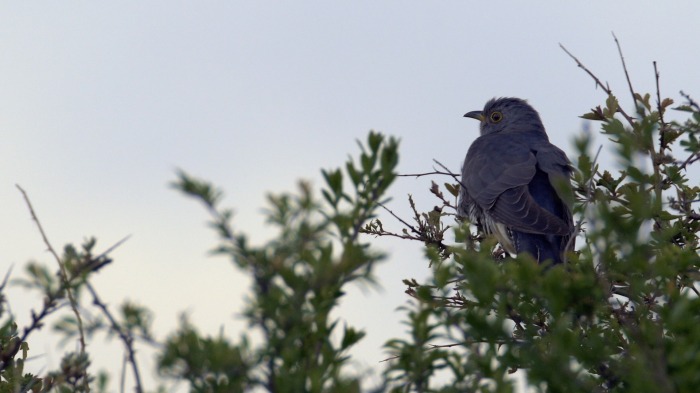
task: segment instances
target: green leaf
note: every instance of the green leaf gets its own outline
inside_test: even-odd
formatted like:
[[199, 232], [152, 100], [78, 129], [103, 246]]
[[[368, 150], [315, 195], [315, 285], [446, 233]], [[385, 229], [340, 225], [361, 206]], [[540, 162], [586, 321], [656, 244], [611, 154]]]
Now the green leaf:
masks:
[[602, 112], [605, 117], [605, 118], [612, 119], [617, 112], [619, 108], [619, 104], [615, 96], [611, 94], [607, 97], [606, 104], [606, 109]]
[[454, 197], [458, 197], [459, 195], [460, 189], [460, 185], [458, 184], [444, 183], [445, 188], [447, 189], [449, 193], [453, 195]]
[[605, 121], [606, 117], [603, 113], [600, 107], [598, 105], [598, 107], [591, 109], [591, 111], [580, 116], [581, 118], [589, 120], [598, 121]]

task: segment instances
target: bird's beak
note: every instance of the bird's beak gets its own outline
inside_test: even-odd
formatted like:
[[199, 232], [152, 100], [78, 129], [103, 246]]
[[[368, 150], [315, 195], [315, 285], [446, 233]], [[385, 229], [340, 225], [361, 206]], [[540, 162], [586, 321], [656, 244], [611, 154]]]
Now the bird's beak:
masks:
[[465, 114], [464, 117], [467, 117], [475, 119], [480, 121], [480, 122], [484, 120], [484, 116], [482, 112], [483, 111], [472, 111]]

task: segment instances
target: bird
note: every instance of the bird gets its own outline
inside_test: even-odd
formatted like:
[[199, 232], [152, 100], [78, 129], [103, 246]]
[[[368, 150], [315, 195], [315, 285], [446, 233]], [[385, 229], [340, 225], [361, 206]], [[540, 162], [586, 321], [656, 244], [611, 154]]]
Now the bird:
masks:
[[562, 150], [550, 142], [538, 112], [523, 99], [508, 97], [490, 99], [481, 110], [467, 112], [464, 116], [480, 121], [480, 136], [470, 145], [463, 164], [457, 212], [459, 216], [477, 225], [487, 234], [492, 234], [510, 255], [527, 253], [540, 263], [559, 264], [566, 261], [566, 254], [574, 249], [574, 227], [571, 208], [573, 193], [570, 180], [572, 169], [569, 159]]

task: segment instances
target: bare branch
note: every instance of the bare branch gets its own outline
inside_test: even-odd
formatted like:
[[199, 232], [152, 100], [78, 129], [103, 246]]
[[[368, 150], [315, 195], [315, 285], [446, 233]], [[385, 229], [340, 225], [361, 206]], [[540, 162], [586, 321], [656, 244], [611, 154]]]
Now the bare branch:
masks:
[[[612, 91], [608, 86], [603, 84], [598, 77], [589, 70], [586, 66], [581, 63], [581, 61], [570, 52], [561, 44], [559, 44], [563, 51], [568, 55], [576, 62], [578, 67], [583, 69], [595, 82], [597, 86], [601, 87], [601, 89], [609, 95], [613, 95]], [[618, 106], [618, 112], [622, 114], [623, 116], [631, 125], [635, 123], [634, 119], [626, 113], [622, 107]]]
[[679, 167], [679, 169], [686, 169], [688, 165], [692, 164], [699, 160], [700, 160], [700, 153], [696, 152], [693, 152]]
[[[69, 299], [72, 310], [75, 315], [79, 332], [80, 352], [81, 355], [85, 355], [85, 338], [82, 318], [78, 310], [78, 305], [71, 288], [65, 265], [50, 243], [46, 234], [34, 210], [28, 195], [22, 187], [16, 184], [17, 189], [21, 192], [29, 210], [32, 218], [36, 225], [48, 250], [53, 256], [57, 262], [60, 268], [61, 278], [64, 284], [67, 295]], [[83, 384], [87, 392], [89, 393], [90, 389], [87, 375], [83, 375]]]
[[635, 108], [637, 99], [631, 82], [626, 64], [619, 41], [613, 31], [612, 33], [613, 37], [616, 44], [621, 61], [629, 89], [632, 97], [633, 103], [635, 103]]
[[[124, 344], [127, 352], [128, 361], [131, 365], [135, 380], [135, 391], [139, 393], [143, 392], [142, 384], [140, 374], [135, 355], [135, 351], [133, 347], [134, 338], [122, 328], [108, 309], [106, 304], [101, 300], [93, 286], [88, 282], [86, 282], [86, 286], [93, 298], [93, 304], [98, 307], [107, 318], [111, 326], [111, 330], [116, 333]], [[127, 239], [125, 238], [110, 249], [113, 249]], [[123, 375], [122, 377], [122, 384], [123, 382]]]
[[401, 177], [416, 177], [416, 178], [424, 176], [433, 175], [445, 175], [454, 177], [456, 175], [450, 172], [433, 171], [433, 172], [420, 173], [414, 174], [399, 174], [396, 176]]
[[694, 110], [700, 111], [700, 105], [690, 97], [691, 96], [682, 91], [680, 91], [680, 95], [684, 97], [688, 102], [688, 104], [692, 107], [696, 109]]
[[458, 177], [459, 175], [452, 172], [443, 164], [435, 159], [433, 159], [434, 162], [443, 169], [451, 176], [456, 180], [460, 181], [459, 180]]
[[[660, 78], [660, 74], [657, 67], [657, 62], [653, 60], [653, 65], [654, 69], [656, 86], [657, 104], [657, 108], [660, 117], [660, 121], [662, 125], [661, 130], [662, 136], [666, 127], [666, 123], [663, 116], [665, 111], [661, 105], [660, 86], [659, 82]], [[663, 138], [662, 141], [663, 144]]]
[[407, 227], [414, 233], [420, 236], [422, 234], [417, 229], [408, 223], [397, 215], [391, 210], [387, 208], [384, 204], [378, 202], [378, 205], [384, 209], [388, 212], [395, 218], [401, 222], [401, 223]]

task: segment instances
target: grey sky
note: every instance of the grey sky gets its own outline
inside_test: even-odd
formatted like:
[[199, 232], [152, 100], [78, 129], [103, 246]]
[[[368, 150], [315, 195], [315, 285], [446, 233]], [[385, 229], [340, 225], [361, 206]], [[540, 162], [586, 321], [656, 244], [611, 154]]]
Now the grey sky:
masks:
[[[662, 93], [678, 100], [680, 88], [700, 99], [699, 2], [603, 1], [568, 4], [564, 2], [464, 1], [242, 2], [125, 1], [119, 2], [1, 2], [0, 7], [0, 201], [0, 275], [13, 263], [15, 276], [31, 258], [52, 264], [14, 183], [22, 185], [28, 192], [55, 248], [94, 234], [104, 249], [130, 233], [133, 237], [113, 254], [116, 262], [98, 275], [96, 282], [112, 305], [128, 297], [156, 310], [156, 332], [162, 336], [175, 325], [179, 311], [190, 311], [193, 322], [212, 335], [222, 327], [233, 338], [243, 325], [236, 318], [247, 284], [225, 259], [208, 257], [205, 252], [216, 244], [215, 234], [204, 226], [205, 210], [166, 187], [177, 166], [215, 182], [227, 191], [226, 203], [236, 209], [235, 224], [259, 241], [267, 237], [260, 212], [265, 193], [292, 190], [297, 178], [308, 178], [320, 185], [319, 169], [338, 166], [357, 151], [355, 141], [374, 129], [402, 138], [400, 172], [409, 173], [431, 170], [433, 157], [457, 171], [478, 129], [476, 122], [461, 118], [466, 111], [480, 109], [488, 98], [501, 95], [525, 98], [539, 111], [553, 142], [571, 154], [571, 140], [582, 127], [579, 115], [606, 97], [557, 45], [561, 42], [616, 91], [624, 106], [631, 103], [611, 31], [620, 39], [635, 87], [640, 91], [654, 91], [652, 61], [657, 59], [662, 75]], [[379, 370], [383, 341], [404, 331], [396, 308], [406, 302], [401, 278], [424, 279], [430, 272], [418, 249], [384, 239], [372, 240], [393, 256], [377, 270], [383, 290], [352, 290], [343, 301], [342, 316], [369, 333], [355, 353], [365, 366]], [[392, 207], [407, 216], [405, 195], [411, 192], [426, 211], [434, 204], [427, 194], [430, 179], [403, 179], [394, 187]], [[38, 370], [59, 360], [49, 343], [31, 349], [48, 355], [30, 365]], [[13, 298], [17, 317], [28, 318], [31, 301]], [[117, 370], [116, 358], [96, 354], [98, 365]], [[387, 217], [383, 221], [398, 229], [398, 224]]]

